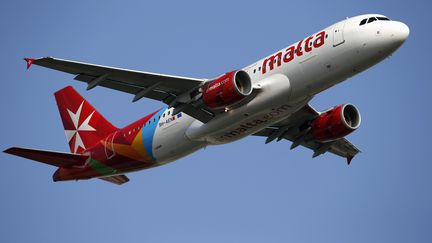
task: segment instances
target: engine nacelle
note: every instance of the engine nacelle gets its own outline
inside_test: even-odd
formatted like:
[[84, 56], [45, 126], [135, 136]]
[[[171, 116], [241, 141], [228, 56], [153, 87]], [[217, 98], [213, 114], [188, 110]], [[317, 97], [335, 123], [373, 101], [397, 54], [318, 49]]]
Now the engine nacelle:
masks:
[[240, 101], [252, 93], [253, 88], [250, 76], [244, 71], [240, 70], [241, 71], [232, 71], [225, 74], [219, 77], [204, 87], [202, 93], [202, 97], [204, 104], [211, 108], [223, 108], [234, 104]]
[[354, 105], [348, 104], [343, 104], [345, 105], [340, 105], [322, 114], [311, 122], [311, 133], [314, 139], [324, 142], [332, 141], [344, 137], [349, 134], [355, 130], [359, 127], [361, 122], [361, 118], [360, 114], [358, 110]]

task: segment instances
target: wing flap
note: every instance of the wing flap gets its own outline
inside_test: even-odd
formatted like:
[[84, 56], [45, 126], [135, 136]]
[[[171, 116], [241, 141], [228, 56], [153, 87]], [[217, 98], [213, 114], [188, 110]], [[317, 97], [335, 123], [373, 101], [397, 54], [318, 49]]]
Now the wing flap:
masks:
[[16, 147], [12, 147], [5, 150], [4, 152], [10, 154], [29, 159], [33, 160], [50, 165], [58, 167], [67, 167], [80, 166], [84, 165], [89, 156], [69, 153], [57, 152], [41, 150], [32, 149]]
[[[135, 95], [137, 94], [147, 87], [153, 84], [143, 85], [141, 86], [113, 79], [114, 78], [107, 78], [100, 82], [97, 86], [99, 86]], [[166, 91], [153, 89], [144, 96], [151, 99], [158, 100], [162, 101], [171, 95]], [[74, 79], [82, 82], [89, 83], [98, 77], [82, 74], [78, 74]], [[157, 87], [160, 88], [162, 87]]]

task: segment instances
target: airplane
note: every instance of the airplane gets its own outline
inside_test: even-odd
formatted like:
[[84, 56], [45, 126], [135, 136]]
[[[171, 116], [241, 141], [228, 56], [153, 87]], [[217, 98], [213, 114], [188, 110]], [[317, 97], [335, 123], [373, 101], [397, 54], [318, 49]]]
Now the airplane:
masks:
[[291, 149], [301, 145], [313, 151], [313, 157], [329, 152], [346, 159], [348, 164], [360, 150], [344, 137], [360, 127], [361, 119], [359, 111], [353, 104], [340, 104], [320, 113], [309, 105], [309, 101], [317, 94], [371, 67], [388, 57], [402, 45], [409, 36], [409, 29], [407, 25], [378, 14], [366, 14], [342, 20], [262, 59], [241, 69], [231, 71], [214, 78], [204, 79], [176, 76], [97, 65], [49, 57], [39, 58], [25, 58], [28, 70], [33, 64], [75, 75], [75, 80], [87, 83], [87, 91], [99, 86], [132, 94], [134, 103], [144, 97], [164, 102], [168, 106], [158, 110], [122, 128], [115, 127], [70, 86], [64, 88], [54, 93], [71, 153], [57, 152], [17, 147], [11, 147], [4, 152], [58, 167], [53, 176], [53, 181], [64, 181], [97, 178], [120, 185], [129, 181], [125, 173], [156, 167], [179, 159], [207, 146], [225, 144], [250, 136], [264, 136], [266, 144], [273, 141], [288, 140], [292, 142]]

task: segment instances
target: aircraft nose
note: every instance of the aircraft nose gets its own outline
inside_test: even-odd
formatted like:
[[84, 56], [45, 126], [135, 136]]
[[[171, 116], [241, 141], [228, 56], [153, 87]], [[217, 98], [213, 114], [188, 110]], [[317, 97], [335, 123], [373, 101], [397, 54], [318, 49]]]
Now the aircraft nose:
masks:
[[408, 38], [410, 32], [409, 27], [405, 24], [401, 22], [397, 22], [393, 27], [392, 34], [392, 38], [396, 43], [400, 45], [401, 44]]

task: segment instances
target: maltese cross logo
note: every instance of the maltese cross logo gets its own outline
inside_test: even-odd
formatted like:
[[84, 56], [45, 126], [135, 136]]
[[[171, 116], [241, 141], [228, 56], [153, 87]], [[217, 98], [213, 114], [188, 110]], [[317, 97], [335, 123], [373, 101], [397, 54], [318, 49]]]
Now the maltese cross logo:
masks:
[[75, 144], [70, 146], [74, 148], [72, 153], [77, 153], [78, 149], [81, 147], [82, 149], [86, 149], [84, 144], [81, 138], [80, 133], [82, 131], [96, 131], [96, 129], [90, 126], [89, 123], [95, 111], [93, 111], [80, 125], [79, 122], [83, 105], [84, 101], [83, 100], [77, 111], [74, 113], [68, 109], [67, 110], [68, 113], [73, 123], [75, 129], [73, 130], [65, 130], [66, 135], [68, 142], [69, 143], [75, 135]]

